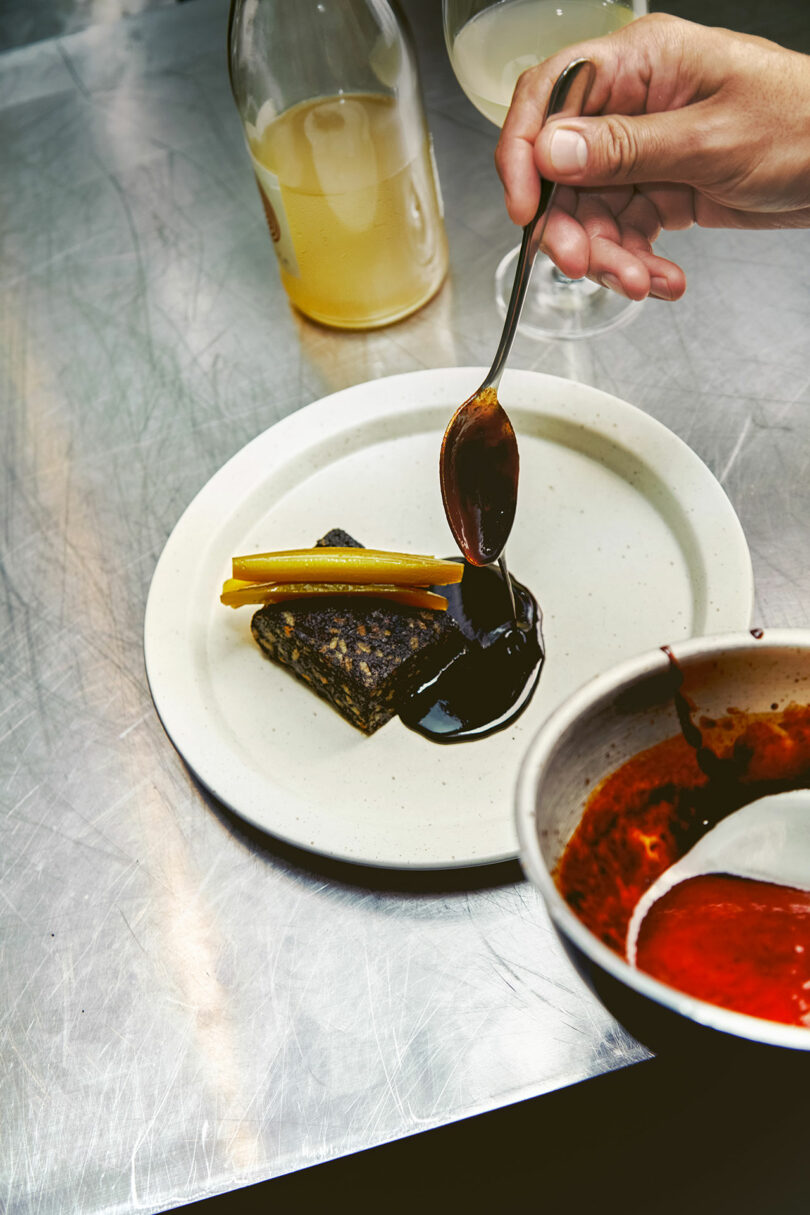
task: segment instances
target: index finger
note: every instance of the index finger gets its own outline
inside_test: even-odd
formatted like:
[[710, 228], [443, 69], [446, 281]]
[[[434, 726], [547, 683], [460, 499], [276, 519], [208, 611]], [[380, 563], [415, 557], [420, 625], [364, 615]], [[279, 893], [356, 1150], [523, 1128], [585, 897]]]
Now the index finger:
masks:
[[547, 61], [528, 70], [519, 77], [495, 152], [496, 169], [504, 187], [506, 206], [510, 218], [518, 225], [523, 226], [530, 222], [538, 207], [540, 194], [540, 184], [534, 160], [534, 143], [543, 123], [554, 77]]
[[[535, 141], [544, 124], [550, 96], [555, 82], [566, 67], [577, 59], [594, 59], [595, 40], [590, 40], [564, 49], [538, 65], [525, 71], [518, 79], [495, 153], [496, 168], [504, 186], [507, 210], [512, 220], [522, 226], [530, 221], [537, 208], [540, 190], [535, 157]], [[586, 112], [591, 112], [601, 103], [590, 95]]]

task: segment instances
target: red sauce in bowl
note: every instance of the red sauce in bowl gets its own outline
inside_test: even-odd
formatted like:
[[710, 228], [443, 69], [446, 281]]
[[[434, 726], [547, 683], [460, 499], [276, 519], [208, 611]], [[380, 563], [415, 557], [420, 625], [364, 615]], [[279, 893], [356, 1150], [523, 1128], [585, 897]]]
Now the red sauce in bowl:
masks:
[[810, 892], [776, 884], [723, 874], [708, 874], [690, 878], [673, 887], [653, 904], [641, 924], [637, 944], [636, 965], [657, 979], [701, 999], [743, 1013], [784, 1023], [810, 1026]]
[[[767, 793], [810, 787], [810, 706], [794, 705], [753, 714], [732, 710], [722, 719], [691, 720], [692, 709], [675, 684], [682, 733], [637, 754], [603, 780], [589, 797], [582, 817], [555, 870], [554, 881], [570, 907], [599, 939], [624, 958], [629, 921], [639, 899], [658, 877], [722, 818]], [[653, 906], [663, 906], [653, 921], [649, 912], [640, 930], [648, 939], [643, 954], [640, 940], [636, 964], [671, 985], [714, 1003], [770, 1019], [810, 1026], [810, 967], [810, 895], [785, 887], [716, 875], [682, 884]], [[732, 979], [729, 960], [733, 955], [738, 974]], [[769, 954], [774, 960], [773, 971], [765, 964]], [[668, 903], [674, 913], [665, 921]]]

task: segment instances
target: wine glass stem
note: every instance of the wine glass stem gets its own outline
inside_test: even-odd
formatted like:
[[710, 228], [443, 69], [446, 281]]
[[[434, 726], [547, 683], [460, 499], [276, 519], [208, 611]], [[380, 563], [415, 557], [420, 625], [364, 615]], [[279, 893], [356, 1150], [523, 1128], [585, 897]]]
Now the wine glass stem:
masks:
[[582, 281], [581, 278], [574, 279], [567, 276], [554, 264], [552, 267], [552, 276], [556, 284], [564, 287]]

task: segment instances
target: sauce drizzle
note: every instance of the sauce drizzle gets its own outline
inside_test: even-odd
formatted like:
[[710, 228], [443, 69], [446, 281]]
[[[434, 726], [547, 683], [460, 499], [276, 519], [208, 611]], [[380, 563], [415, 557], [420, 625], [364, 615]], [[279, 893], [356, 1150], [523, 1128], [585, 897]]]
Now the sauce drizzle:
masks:
[[512, 599], [500, 571], [494, 566], [475, 566], [467, 563], [461, 583], [437, 588], [448, 600], [448, 613], [456, 620], [467, 642], [467, 648], [449, 664], [423, 682], [400, 712], [401, 721], [409, 728], [438, 743], [455, 743], [484, 737], [506, 727], [524, 711], [538, 683], [544, 659], [542, 615], [534, 595], [521, 583], [510, 577], [515, 604], [513, 616]]

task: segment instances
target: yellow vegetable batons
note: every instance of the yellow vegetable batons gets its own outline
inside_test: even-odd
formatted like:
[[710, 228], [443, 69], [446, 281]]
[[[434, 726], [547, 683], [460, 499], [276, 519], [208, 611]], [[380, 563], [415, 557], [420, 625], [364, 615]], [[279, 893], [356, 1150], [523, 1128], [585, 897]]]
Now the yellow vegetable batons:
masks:
[[275, 582], [260, 583], [233, 578], [224, 583], [220, 598], [223, 604], [235, 608], [252, 604], [270, 604], [286, 600], [317, 596], [343, 596], [381, 598], [419, 608], [426, 608], [443, 611], [447, 609], [447, 600], [424, 587], [374, 583], [300, 582], [279, 583]]
[[233, 558], [232, 568], [233, 578], [250, 582], [275, 583], [294, 583], [391, 584], [398, 586], [450, 585], [460, 582], [463, 575], [463, 564], [433, 557], [359, 548], [320, 547], [240, 556]]

